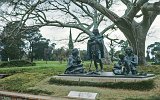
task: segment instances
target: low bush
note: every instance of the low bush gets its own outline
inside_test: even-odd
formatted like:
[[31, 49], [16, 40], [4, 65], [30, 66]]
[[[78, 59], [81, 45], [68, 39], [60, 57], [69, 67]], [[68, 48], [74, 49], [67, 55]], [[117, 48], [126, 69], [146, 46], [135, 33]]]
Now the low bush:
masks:
[[30, 66], [35, 66], [36, 64], [37, 63], [30, 62], [26, 60], [11, 60], [13, 61], [3, 62], [0, 66], [0, 68], [9, 67], [17, 67]]
[[143, 91], [144, 90], [148, 90], [153, 89], [155, 85], [153, 80], [150, 80], [138, 82], [105, 82], [99, 83], [93, 82], [77, 81], [71, 81], [58, 79], [52, 78], [49, 80], [50, 85], [51, 84], [55, 84], [60, 85], [60, 84], [64, 85], [77, 86], [87, 86], [100, 87], [104, 87], [116, 89], [124, 89], [135, 90], [139, 90]]

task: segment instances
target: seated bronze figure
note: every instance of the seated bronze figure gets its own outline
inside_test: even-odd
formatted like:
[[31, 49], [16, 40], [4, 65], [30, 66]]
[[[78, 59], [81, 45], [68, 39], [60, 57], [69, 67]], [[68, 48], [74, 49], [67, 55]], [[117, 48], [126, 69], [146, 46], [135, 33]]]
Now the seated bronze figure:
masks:
[[81, 59], [79, 55], [79, 52], [77, 48], [74, 48], [71, 53], [71, 54], [68, 59], [68, 63], [67, 68], [65, 71], [65, 74], [73, 74], [84, 73], [83, 63], [82, 65], [81, 63]]
[[136, 67], [138, 66], [138, 56], [133, 53], [133, 48], [131, 47], [127, 47], [125, 50], [125, 56], [119, 56], [120, 59], [117, 64], [115, 64], [113, 69], [113, 73], [117, 75], [121, 75], [125, 74], [126, 75], [131, 73], [132, 75], [136, 75], [137, 73]]

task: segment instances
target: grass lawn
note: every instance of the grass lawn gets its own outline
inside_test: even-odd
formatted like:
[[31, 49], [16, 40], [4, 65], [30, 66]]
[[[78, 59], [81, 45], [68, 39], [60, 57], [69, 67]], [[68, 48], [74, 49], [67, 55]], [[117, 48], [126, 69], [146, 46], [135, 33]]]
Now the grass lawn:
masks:
[[[102, 100], [110, 99], [131, 100], [144, 100], [148, 99], [159, 100], [160, 98], [160, 66], [146, 66], [148, 67], [139, 66], [138, 69], [139, 71], [143, 71], [148, 73], [152, 73], [156, 74], [156, 78], [154, 80], [154, 88], [147, 90], [138, 90], [124, 89], [120, 89], [122, 88], [117, 89], [102, 87], [81, 86], [70, 86], [64, 85], [58, 84], [60, 85], [54, 84], [49, 84], [49, 80], [51, 76], [63, 73], [65, 69], [66, 63], [62, 63], [50, 61], [46, 64], [46, 62], [40, 61], [36, 61], [36, 66], [22, 67], [1, 68], [0, 69], [0, 73], [7, 74], [11, 75], [10, 76], [2, 79], [0, 79], [0, 90], [4, 90], [20, 92], [28, 93], [33, 94], [46, 95], [57, 96], [61, 96], [63, 97], [68, 95], [69, 91], [75, 91], [90, 92], [94, 92], [98, 93], [98, 95], [97, 99]], [[106, 64], [105, 67], [105, 71], [111, 71], [111, 69], [112, 65], [107, 66]], [[89, 62], [85, 62], [84, 64], [88, 69], [89, 63]]]

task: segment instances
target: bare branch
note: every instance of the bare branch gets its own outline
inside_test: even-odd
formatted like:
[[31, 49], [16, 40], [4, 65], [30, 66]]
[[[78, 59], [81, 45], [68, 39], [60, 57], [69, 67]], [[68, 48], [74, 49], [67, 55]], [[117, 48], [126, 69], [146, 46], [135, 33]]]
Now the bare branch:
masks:
[[[79, 8], [81, 8], [87, 15], [93, 19], [94, 16], [91, 14], [88, 8], [86, 5], [84, 5], [82, 2], [81, 5], [73, 1], [74, 4], [77, 5]], [[84, 8], [84, 7], [86, 7]], [[85, 9], [85, 8], [87, 8]], [[87, 10], [86, 10], [87, 9]]]
[[[67, 7], [66, 7], [58, 2], [59, 1], [54, 1], [53, 4], [51, 1], [50, 3], [52, 6], [57, 8], [57, 10], [61, 10], [62, 12], [66, 12], [68, 14], [73, 17], [73, 19], [77, 21], [78, 22], [76, 25], [76, 22], [73, 26], [73, 24], [66, 25], [69, 23], [63, 23], [59, 21], [51, 21], [45, 20], [46, 23], [50, 25], [61, 27], [71, 27], [79, 29], [85, 32], [90, 35], [93, 34], [89, 31], [86, 30], [88, 29], [84, 27], [86, 26], [90, 26], [85, 23], [81, 23], [81, 22], [77, 16], [70, 11], [69, 4], [67, 4]], [[60, 6], [55, 5], [55, 3], [54, 2], [58, 3]], [[63, 9], [59, 7], [62, 6], [63, 8]]]
[[75, 2], [76, 2], [76, 1], [88, 4], [89, 5], [92, 7], [93, 7], [97, 10], [99, 11], [106, 16], [112, 21], [114, 22], [115, 20], [119, 18], [119, 16], [113, 12], [103, 6], [95, 1], [96, 0], [70, 0]]
[[106, 9], [107, 7], [109, 9], [113, 3], [113, 0], [105, 0], [106, 5]]
[[102, 31], [101, 30], [100, 34], [103, 34], [110, 29], [115, 29], [115, 26], [114, 28], [115, 24], [113, 24], [107, 27]]
[[142, 9], [144, 10], [145, 9], [147, 11], [160, 11], [160, 0], [159, 2], [151, 3], [147, 3], [144, 5], [143, 5]]
[[89, 38], [90, 37], [85, 37], [85, 38], [75, 41], [77, 42], [81, 42]]
[[78, 39], [83, 33], [84, 35], [84, 32], [80, 32], [82, 33], [79, 33], [75, 40], [75, 42], [80, 41]]
[[[82, 33], [78, 33], [80, 34], [76, 37], [75, 42], [80, 41], [78, 40], [79, 38], [84, 32], [80, 32]], [[86, 28], [89, 30], [90, 30], [94, 23], [91, 24], [91, 25]]]
[[123, 3], [127, 6], [133, 4], [128, 0], [121, 0], [122, 2]]
[[[143, 15], [143, 19], [141, 23], [142, 27], [144, 27], [144, 28], [146, 31], [149, 30], [150, 27], [153, 22], [158, 14], [160, 13], [160, 11], [159, 7], [160, 9], [160, 2], [156, 2], [154, 3], [147, 3], [143, 5], [141, 9], [144, 16]], [[158, 11], [157, 9], [158, 9], [159, 9]]]
[[103, 36], [106, 38], [107, 38], [107, 39], [119, 44], [120, 43], [116, 41], [119, 39], [113, 39], [108, 36], [108, 34]]
[[[22, 17], [22, 19], [20, 21], [18, 26], [16, 27], [20, 30], [25, 23], [29, 17], [29, 16], [32, 12], [38, 5], [38, 4], [42, 3], [41, 0], [37, 0], [39, 1], [37, 3], [32, 5], [30, 8], [31, 9], [28, 9]], [[16, 29], [16, 28], [15, 27], [15, 29]], [[14, 30], [13, 29], [13, 31], [14, 31]]]
[[129, 10], [128, 11], [125, 15], [129, 18], [130, 21], [131, 19], [131, 22], [136, 15], [141, 9], [141, 8], [143, 5], [144, 4], [149, 1], [147, 0], [140, 0], [135, 4], [134, 4], [130, 7], [128, 7]]
[[99, 15], [100, 17], [97, 22], [98, 25], [103, 21], [104, 17], [104, 15]]
[[10, 22], [5, 16], [1, 15], [0, 16], [0, 17], [8, 22]]
[[[48, 3], [49, 7], [44, 8], [41, 8], [42, 0], [39, 0], [38, 2], [32, 5], [31, 4], [27, 4], [25, 5], [26, 2], [23, 3], [16, 6], [17, 10], [23, 9], [23, 12], [19, 12], [17, 13], [16, 11], [11, 15], [15, 14], [15, 16], [21, 16], [20, 25], [19, 23], [18, 28], [20, 28], [19, 26], [25, 25], [23, 24], [29, 19], [35, 20], [36, 25], [37, 27], [48, 26], [66, 27], [72, 27], [80, 30], [88, 35], [92, 35], [93, 34], [90, 30], [93, 26], [93, 21], [94, 23], [93, 19], [92, 22], [88, 22], [91, 24], [89, 24], [80, 20], [79, 16], [76, 15], [75, 12], [71, 11], [73, 9], [70, 9], [70, 3], [65, 2], [57, 0], [48, 1], [44, 0], [43, 2]], [[46, 16], [47, 12], [46, 14], [47, 11], [60, 11], [66, 15], [72, 16], [71, 17], [71, 19], [75, 21], [73, 22], [66, 22], [62, 20], [56, 19], [50, 19]], [[92, 19], [94, 15], [91, 11], [89, 7], [88, 9], [89, 6], [83, 3], [79, 3], [75, 2], [76, 5], [86, 14], [85, 18], [90, 18]], [[97, 13], [99, 14], [96, 15], [98, 16], [97, 19], [98, 26], [103, 20], [105, 15]], [[117, 18], [117, 16], [113, 14], [115, 13], [109, 12], [108, 12], [111, 18], [112, 17], [114, 21], [115, 19], [113, 18]], [[104, 7], [106, 11], [110, 11], [109, 10]], [[78, 41], [78, 36], [77, 39]], [[113, 0], [109, 0], [111, 1]]]
[[143, 16], [143, 14], [139, 14], [139, 15], [134, 16], [137, 18], [138, 18], [142, 16]]
[[36, 9], [35, 11], [39, 12], [44, 16], [41, 18], [47, 19], [46, 15], [42, 10]]

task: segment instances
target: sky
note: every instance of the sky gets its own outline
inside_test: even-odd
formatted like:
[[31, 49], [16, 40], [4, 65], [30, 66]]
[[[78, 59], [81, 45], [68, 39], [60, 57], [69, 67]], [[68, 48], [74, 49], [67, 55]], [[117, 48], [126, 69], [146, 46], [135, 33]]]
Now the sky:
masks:
[[[42, 27], [40, 30], [43, 36], [44, 37], [51, 40], [51, 43], [53, 43], [53, 42], [57, 44], [55, 47], [58, 48], [63, 47], [68, 48], [68, 42], [70, 30], [69, 28], [62, 28], [58, 27], [44, 26], [46, 27]], [[146, 39], [146, 47], [151, 44], [155, 42], [160, 42], [160, 14], [155, 20], [150, 28], [150, 29], [148, 33], [148, 35]], [[122, 16], [123, 15], [126, 8], [125, 6], [120, 4], [121, 6], [120, 8], [118, 3], [117, 5], [114, 5], [111, 9], [115, 10], [113, 11], [115, 12], [120, 16]], [[110, 36], [112, 38], [117, 38], [121, 40], [126, 40], [126, 39], [123, 34], [120, 30], [117, 30], [113, 32], [112, 33]], [[81, 49], [82, 50], [86, 50], [87, 48], [87, 41], [83, 41], [85, 42], [75, 43], [74, 42], [74, 47], [77, 48]], [[71, 29], [73, 41], [75, 39], [80, 31], [76, 29]], [[109, 51], [110, 48], [109, 47], [110, 41], [106, 39], [104, 39], [105, 46], [106, 46]], [[150, 0], [150, 2], [159, 1], [157, 0]], [[114, 9], [118, 7], [119, 7], [119, 9]], [[119, 47], [115, 47], [118, 49], [119, 49]], [[108, 32], [111, 33], [111, 32], [112, 31]]]

